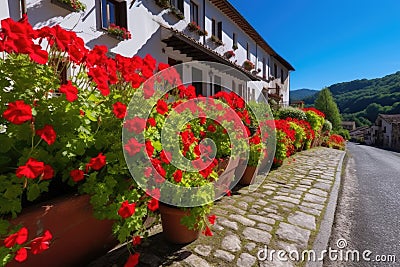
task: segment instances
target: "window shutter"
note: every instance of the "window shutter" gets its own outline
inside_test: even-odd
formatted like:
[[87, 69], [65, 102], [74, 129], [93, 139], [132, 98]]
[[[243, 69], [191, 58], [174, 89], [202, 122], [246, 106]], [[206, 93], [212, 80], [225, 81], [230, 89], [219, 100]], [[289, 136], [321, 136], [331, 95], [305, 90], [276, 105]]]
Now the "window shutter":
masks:
[[177, 6], [178, 10], [180, 10], [183, 14], [184, 12], [184, 0], [178, 0]]
[[122, 1], [124, 2], [116, 2], [116, 24], [121, 27], [123, 27], [127, 29], [127, 6], [126, 1]]
[[222, 39], [222, 22], [220, 22], [222, 21], [218, 22], [218, 36], [217, 36], [221, 41]]
[[212, 35], [216, 36], [216, 23], [215, 19], [212, 19]]

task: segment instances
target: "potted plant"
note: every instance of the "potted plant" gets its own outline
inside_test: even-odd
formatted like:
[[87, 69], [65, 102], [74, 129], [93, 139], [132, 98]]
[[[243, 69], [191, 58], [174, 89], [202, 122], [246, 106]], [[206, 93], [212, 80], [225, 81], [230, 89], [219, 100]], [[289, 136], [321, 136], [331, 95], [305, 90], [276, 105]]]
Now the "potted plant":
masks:
[[208, 34], [209, 33], [205, 30], [201, 29], [201, 27], [195, 22], [193, 21], [189, 23], [187, 27], [189, 31], [194, 32], [196, 32], [198, 35], [203, 36], [207, 36]]
[[255, 66], [254, 63], [249, 60], [245, 60], [243, 64], [244, 65], [242, 65], [245, 70], [250, 71], [253, 69], [254, 69]]
[[235, 56], [235, 54], [233, 50], [228, 50], [230, 51], [226, 51], [224, 54], [224, 56], [228, 59], [229, 59]]
[[86, 5], [80, 1], [78, 0], [51, 0], [51, 2], [73, 12], [78, 12], [87, 10], [86, 9]]
[[178, 9], [172, 6], [170, 9], [170, 12], [176, 17], [180, 20], [183, 20], [185, 17], [183, 13]]
[[159, 6], [164, 9], [167, 9], [171, 7], [170, 1], [168, 0], [155, 0], [155, 3]]
[[[21, 262], [28, 259], [30, 265], [35, 261], [44, 263], [44, 259], [36, 255], [49, 248], [43, 256], [49, 264], [66, 261], [74, 265], [85, 260], [93, 253], [92, 248], [81, 248], [72, 254], [59, 253], [64, 244], [76, 244], [77, 237], [103, 245], [111, 242], [99, 239], [103, 235], [109, 240], [112, 223], [114, 233], [121, 244], [135, 237], [135, 242], [128, 242], [131, 249], [145, 233], [144, 220], [158, 209], [158, 201], [136, 185], [125, 163], [120, 137], [127, 104], [134, 91], [142, 90], [142, 82], [157, 71], [156, 61], [150, 56], [127, 58], [118, 55], [113, 59], [107, 56], [108, 49], [104, 46], [96, 46], [90, 50], [84, 47], [84, 42], [73, 33], [57, 26], [33, 29], [25, 16], [19, 23], [9, 19], [3, 20], [2, 41], [6, 43], [4, 56], [0, 61], [2, 73], [0, 80], [7, 90], [0, 91], [0, 124], [3, 130], [0, 135], [1, 144], [0, 155], [0, 181], [2, 185], [0, 192], [1, 218], [0, 237], [8, 242], [0, 250], [0, 256], [3, 263], [14, 260]], [[67, 206], [82, 214], [97, 218], [85, 219], [85, 234], [95, 234], [96, 238], [82, 236], [82, 232], [73, 232], [83, 227], [82, 221], [69, 216], [59, 201], [51, 198], [53, 189], [56, 196], [61, 192], [81, 193], [84, 197], [66, 197], [77, 204]], [[58, 79], [60, 70], [72, 66], [77, 70], [62, 86]], [[26, 203], [45, 200], [46, 207], [38, 206], [42, 211], [33, 211], [40, 215], [29, 216], [30, 208], [25, 209]], [[51, 45], [48, 52], [38, 45], [45, 40]], [[55, 224], [49, 224], [48, 217], [57, 217]], [[98, 228], [97, 224], [103, 222], [106, 226]], [[24, 45], [14, 41], [24, 39]], [[16, 28], [25, 30], [17, 32], [11, 32]], [[24, 247], [31, 247], [30, 253]], [[103, 229], [94, 233], [93, 229]], [[46, 227], [41, 230], [37, 225]]]
[[126, 40], [131, 39], [131, 33], [125, 28], [111, 23], [107, 29], [107, 33], [110, 35], [115, 37], [119, 40]]
[[255, 174], [257, 174], [258, 170], [260, 164], [262, 159], [261, 155], [262, 151], [265, 151], [265, 146], [263, 142], [261, 142], [260, 133], [258, 130], [257, 133], [252, 136], [249, 140], [250, 145], [249, 158], [247, 164], [247, 165], [241, 178], [239, 182], [239, 184], [244, 185], [250, 185], [252, 181]]
[[217, 36], [213, 35], [210, 37], [210, 39], [211, 41], [215, 43], [215, 44], [219, 46], [223, 45], [222, 39], [221, 41]]
[[202, 29], [199, 27], [201, 26], [197, 25], [197, 23], [193, 21], [189, 23], [187, 27], [189, 31], [193, 32], [197, 32]]

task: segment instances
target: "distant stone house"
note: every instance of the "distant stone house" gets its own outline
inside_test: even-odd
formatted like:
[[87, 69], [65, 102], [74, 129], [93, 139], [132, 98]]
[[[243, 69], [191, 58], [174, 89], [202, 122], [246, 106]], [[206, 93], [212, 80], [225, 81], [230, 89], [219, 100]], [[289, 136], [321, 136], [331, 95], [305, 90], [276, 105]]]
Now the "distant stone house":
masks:
[[365, 131], [364, 138], [366, 144], [396, 150], [400, 150], [400, 114], [379, 114], [375, 122], [375, 124]]
[[342, 121], [341, 126], [345, 129], [349, 131], [352, 131], [356, 129], [356, 125], [355, 121]]

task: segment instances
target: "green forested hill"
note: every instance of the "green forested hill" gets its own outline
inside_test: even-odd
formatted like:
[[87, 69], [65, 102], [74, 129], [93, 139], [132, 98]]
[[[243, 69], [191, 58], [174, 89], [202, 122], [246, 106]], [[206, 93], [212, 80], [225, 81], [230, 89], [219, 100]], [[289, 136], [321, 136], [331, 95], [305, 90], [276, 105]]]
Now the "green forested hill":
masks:
[[304, 89], [299, 89], [291, 91], [290, 92], [290, 101], [302, 100], [306, 98], [314, 95], [318, 92], [320, 91], [316, 90], [308, 89], [302, 88]]
[[[378, 113], [384, 113], [391, 114], [400, 113], [400, 71], [393, 74], [380, 78], [374, 79], [365, 79], [357, 80], [335, 84], [328, 87], [330, 90], [339, 108], [344, 120], [355, 120], [358, 126], [370, 124], [375, 121]], [[317, 94], [304, 99], [306, 104], [313, 104]]]

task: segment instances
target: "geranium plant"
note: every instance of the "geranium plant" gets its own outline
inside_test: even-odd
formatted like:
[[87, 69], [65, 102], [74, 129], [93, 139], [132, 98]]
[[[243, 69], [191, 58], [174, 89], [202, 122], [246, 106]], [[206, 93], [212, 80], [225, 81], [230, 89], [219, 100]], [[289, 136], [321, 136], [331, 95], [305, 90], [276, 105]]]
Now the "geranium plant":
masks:
[[[77, 37], [74, 32], [67, 31], [58, 26], [45, 27], [34, 30], [25, 17], [19, 23], [9, 19], [1, 21], [0, 50], [5, 55], [0, 61], [0, 83], [3, 88], [0, 92], [0, 124], [2, 128], [0, 139], [2, 145], [0, 149], [0, 215], [0, 236], [6, 240], [17, 240], [4, 243], [5, 247], [0, 247], [0, 256], [3, 264], [13, 259], [21, 261], [26, 258], [25, 247], [31, 247], [32, 254], [41, 253], [33, 248], [42, 242], [42, 248], [51, 247], [51, 228], [40, 237], [31, 241], [26, 241], [24, 226], [13, 227], [9, 223], [9, 219], [20, 213], [22, 208], [21, 201], [28, 202], [36, 200], [48, 190], [50, 184], [64, 182], [64, 186], [70, 186], [71, 190], [90, 195], [95, 217], [102, 219], [111, 219], [115, 221], [114, 233], [122, 243], [132, 239], [132, 233], [136, 236], [144, 236], [146, 230], [143, 225], [144, 219], [158, 209], [158, 201], [136, 185], [125, 163], [120, 137], [127, 104], [135, 91], [142, 90], [141, 84], [158, 70], [156, 62], [149, 54], [143, 58], [136, 56], [129, 58], [118, 55], [113, 59], [107, 56], [107, 48], [103, 46], [96, 46], [91, 50], [85, 48], [83, 40]], [[75, 68], [74, 75], [64, 84], [60, 84], [60, 71], [70, 67]], [[45, 44], [49, 46], [48, 50], [43, 49]], [[130, 260], [139, 255], [133, 254]], [[136, 245], [129, 241], [130, 246]]]
[[110, 24], [108, 28], [107, 29], [108, 34], [109, 34], [116, 37], [117, 39], [122, 40], [126, 40], [131, 39], [131, 34], [126, 28], [122, 27], [119, 26], [114, 24]]
[[255, 66], [254, 63], [249, 60], [245, 60], [243, 64], [243, 68], [248, 71], [252, 71], [250, 70], [254, 69]]
[[85, 11], [86, 9], [86, 5], [80, 1], [78, 0], [52, 0], [63, 4], [69, 7], [73, 10], [77, 12], [81, 11]]
[[229, 59], [235, 56], [235, 54], [233, 50], [229, 50], [225, 52], [224, 55], [227, 59]]
[[223, 45], [222, 39], [221, 41], [217, 36], [213, 35], [210, 37], [210, 39], [211, 41], [215, 43], [215, 44], [219, 46]]

